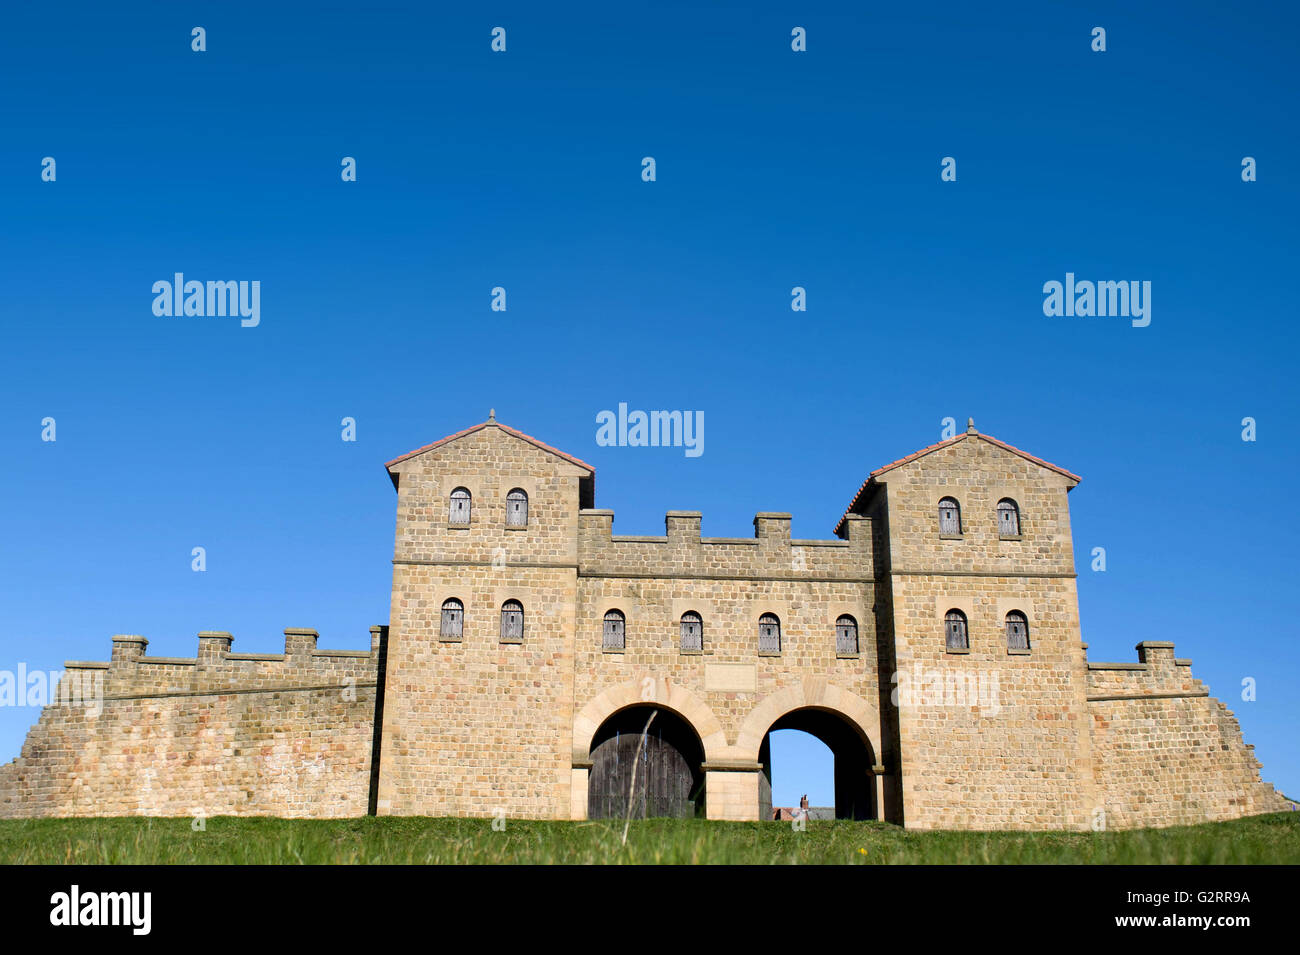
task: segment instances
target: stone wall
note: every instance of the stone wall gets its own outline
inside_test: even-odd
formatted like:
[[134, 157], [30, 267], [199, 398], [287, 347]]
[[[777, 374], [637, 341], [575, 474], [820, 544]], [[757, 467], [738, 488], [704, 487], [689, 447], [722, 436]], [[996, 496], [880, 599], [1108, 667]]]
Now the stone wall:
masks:
[[377, 675], [385, 628], [375, 627], [370, 652], [317, 650], [315, 630], [287, 629], [285, 655], [229, 653], [232, 639], [228, 632], [201, 633], [196, 658], [149, 658], [143, 636], [115, 636], [109, 663], [68, 661], [56, 704], [45, 707], [16, 760], [0, 768], [0, 817], [151, 815], [270, 815], [286, 817], [345, 817], [365, 814], [369, 803]]
[[[895, 609], [898, 632], [899, 709], [905, 822], [909, 828], [1082, 828], [1092, 801], [1081, 647], [1068, 622], [1073, 612], [1074, 585], [1072, 580], [1045, 581], [1029, 578], [980, 579], [895, 577]], [[1002, 625], [1006, 609], [1025, 609], [1030, 618], [1031, 651], [1027, 654], [1009, 654]], [[946, 651], [942, 616], [950, 605], [966, 610], [971, 648], [965, 654]]]
[[1245, 743], [1234, 714], [1191, 674], [1191, 660], [1175, 659], [1173, 643], [1149, 641], [1137, 644], [1140, 663], [1088, 663], [1088, 696], [1099, 823], [1111, 828], [1192, 824], [1288, 809], [1291, 804], [1260, 778], [1260, 765], [1250, 744]]

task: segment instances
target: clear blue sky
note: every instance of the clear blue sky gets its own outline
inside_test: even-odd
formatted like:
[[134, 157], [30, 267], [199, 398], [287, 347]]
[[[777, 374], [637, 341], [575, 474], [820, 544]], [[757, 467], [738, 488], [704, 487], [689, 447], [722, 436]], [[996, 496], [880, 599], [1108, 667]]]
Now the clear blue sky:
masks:
[[[618, 533], [660, 533], [665, 509], [702, 509], [706, 535], [748, 535], [756, 510], [792, 510], [796, 537], [826, 537], [867, 471], [935, 441], [948, 415], [1083, 475], [1071, 497], [1084, 637], [1093, 659], [1133, 660], [1136, 641], [1167, 638], [1239, 717], [1272, 782], [1300, 796], [1294, 555], [1297, 223], [1295, 5], [1249, 3], [912, 5], [749, 4], [494, 6], [485, 14], [429, 5], [210, 3], [7, 5], [0, 17], [0, 189], [4, 348], [0, 352], [0, 667], [59, 668], [65, 659], [106, 659], [113, 632], [142, 632], [156, 655], [193, 655], [199, 629], [230, 629], [240, 651], [280, 651], [285, 626], [316, 626], [324, 646], [360, 648], [387, 614], [395, 496], [381, 462], [498, 412], [499, 418], [596, 465], [598, 505], [615, 509]], [[705, 453], [595, 446], [595, 414], [618, 405], [705, 412]], [[179, 271], [191, 278], [261, 281], [261, 324], [153, 315], [151, 285]], [[1044, 317], [1042, 285], [1070, 272], [1084, 279], [1152, 281], [1152, 321]], [[0, 707], [0, 760], [15, 756], [36, 710]], [[786, 789], [778, 750], [776, 803], [830, 798], [804, 779]], [[1107, 573], [1088, 570], [1093, 546], [1108, 549]], [[808, 52], [790, 51], [791, 27], [807, 27]], [[358, 182], [340, 181], [341, 157], [357, 158]], [[1258, 182], [1241, 182], [1241, 157], [1258, 159]], [[356, 417], [359, 441], [340, 441], [341, 417]], [[493, 26], [507, 28], [507, 53], [489, 51]], [[207, 548], [208, 572], [190, 571], [192, 547]], [[939, 181], [943, 156], [957, 158], [957, 182]], [[808, 312], [790, 311], [794, 285], [807, 288]], [[194, 25], [207, 28], [207, 53], [189, 49]], [[489, 310], [492, 287], [506, 287], [508, 311]], [[641, 157], [656, 157], [657, 182], [641, 182]], [[1258, 701], [1239, 701], [1242, 678], [1258, 680]], [[1092, 27], [1107, 28], [1107, 52], [1090, 50]], [[1242, 417], [1258, 420], [1258, 441], [1241, 441]], [[57, 442], [39, 440], [44, 417], [57, 419]], [[57, 159], [57, 181], [40, 180], [44, 156]]]

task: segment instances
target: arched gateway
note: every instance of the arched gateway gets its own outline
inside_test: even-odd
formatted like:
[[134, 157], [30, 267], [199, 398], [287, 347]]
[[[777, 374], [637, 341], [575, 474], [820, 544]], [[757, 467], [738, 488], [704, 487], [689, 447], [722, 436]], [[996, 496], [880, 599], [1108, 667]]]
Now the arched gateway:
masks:
[[821, 680], [802, 681], [762, 697], [743, 713], [734, 744], [709, 706], [691, 691], [649, 672], [632, 681], [606, 689], [585, 705], [575, 719], [571, 807], [573, 818], [674, 817], [706, 816], [715, 819], [756, 820], [771, 819], [771, 765], [768, 736], [777, 729], [800, 729], [820, 738], [835, 755], [836, 818], [852, 819], [881, 818], [877, 787], [878, 717], [863, 697]]
[[695, 732], [685, 720], [668, 708], [647, 704], [622, 710], [608, 718], [601, 726], [592, 742], [588, 790], [588, 818], [704, 817], [705, 813], [704, 761], [702, 744]]
[[762, 768], [759, 783], [759, 819], [771, 819], [773, 814], [772, 794], [773, 780], [770, 740], [771, 732], [788, 729], [805, 732], [817, 738], [829, 748], [834, 758], [834, 806], [836, 819], [876, 819], [881, 817], [876, 805], [873, 768], [875, 761], [870, 742], [843, 714], [830, 710], [808, 707], [789, 712], [773, 723], [764, 737], [758, 754]]

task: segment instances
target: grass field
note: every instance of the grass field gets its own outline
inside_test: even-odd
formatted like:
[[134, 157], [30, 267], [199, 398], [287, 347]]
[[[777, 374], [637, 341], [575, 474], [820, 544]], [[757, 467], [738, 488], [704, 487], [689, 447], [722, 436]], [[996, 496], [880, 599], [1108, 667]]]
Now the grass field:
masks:
[[488, 863], [746, 863], [907, 864], [911, 863], [1300, 864], [1300, 813], [1280, 813], [1234, 821], [1168, 829], [1102, 833], [908, 832], [888, 824], [869, 822], [810, 822], [802, 833], [785, 823], [729, 823], [688, 820], [651, 820], [632, 823], [626, 845], [621, 844], [622, 825], [611, 822], [562, 822], [508, 821], [504, 831], [493, 831], [490, 820], [387, 817], [331, 820], [218, 817], [207, 820], [205, 831], [193, 831], [190, 820], [145, 818], [0, 820], [0, 864], [148, 864]]

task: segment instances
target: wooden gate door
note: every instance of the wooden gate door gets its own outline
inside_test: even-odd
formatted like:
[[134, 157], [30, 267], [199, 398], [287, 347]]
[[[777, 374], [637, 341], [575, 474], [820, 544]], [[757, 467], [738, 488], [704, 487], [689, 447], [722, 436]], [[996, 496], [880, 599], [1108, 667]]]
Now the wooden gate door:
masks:
[[624, 818], [628, 813], [628, 802], [635, 766], [635, 794], [632, 799], [631, 818], [666, 817], [686, 818], [695, 816], [698, 787], [689, 761], [671, 741], [664, 738], [663, 731], [652, 726], [639, 755], [642, 737], [641, 732], [619, 732], [601, 742], [592, 752], [593, 765], [589, 777], [588, 817], [592, 819], [605, 818]]

